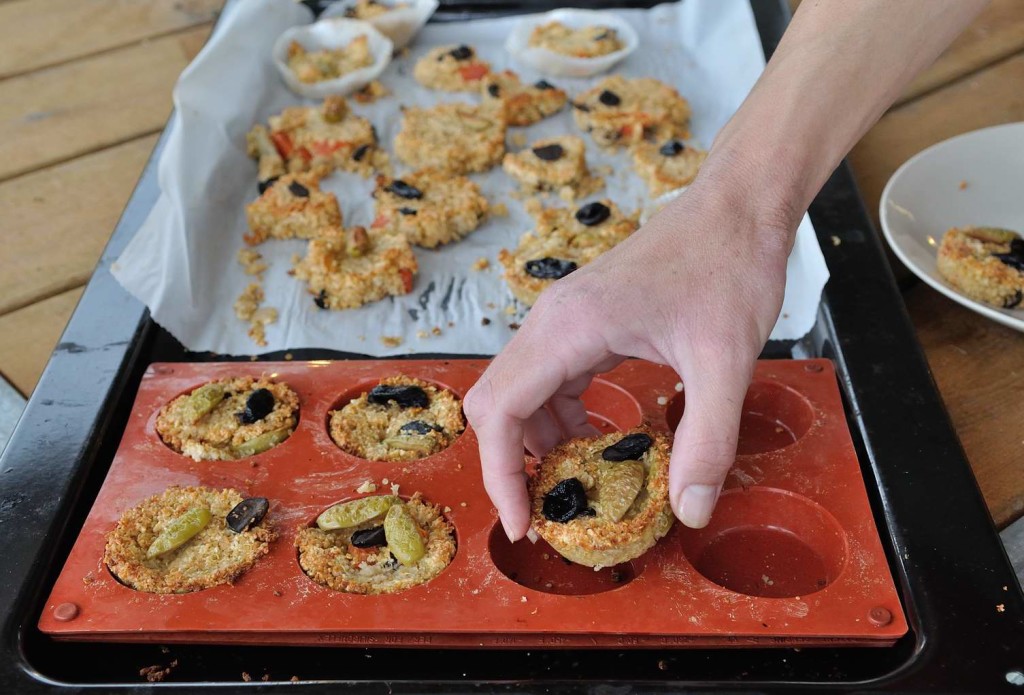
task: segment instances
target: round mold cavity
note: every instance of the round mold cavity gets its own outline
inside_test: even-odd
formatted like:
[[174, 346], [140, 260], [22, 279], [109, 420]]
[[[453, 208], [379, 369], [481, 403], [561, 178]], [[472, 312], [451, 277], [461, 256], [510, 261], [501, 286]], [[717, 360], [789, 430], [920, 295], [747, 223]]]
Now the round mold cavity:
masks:
[[548, 594], [581, 596], [602, 593], [623, 587], [639, 575], [640, 571], [631, 561], [596, 571], [590, 567], [573, 563], [563, 558], [541, 537], [535, 544], [526, 539], [513, 544], [509, 541], [499, 521], [493, 527], [489, 537], [488, 547], [493, 563], [506, 577], [523, 587]]
[[[324, 427], [329, 439], [339, 450], [352, 457], [374, 464], [405, 464], [430, 460], [456, 445], [465, 433], [469, 426], [464, 413], [460, 410], [464, 426], [463, 431], [456, 435], [449, 445], [443, 449], [421, 458], [397, 461], [388, 461], [369, 459], [364, 458], [343, 448], [336, 442], [331, 434], [331, 420], [333, 412], [337, 411], [363, 395], [379, 384], [382, 379], [387, 377], [383, 377], [379, 379], [365, 381], [345, 392], [336, 399], [327, 410], [324, 422]], [[461, 406], [464, 396], [461, 392], [446, 384], [412, 374], [404, 374], [431, 385], [440, 390], [447, 390], [457, 398]]]
[[698, 572], [710, 581], [734, 592], [752, 596], [774, 598], [805, 596], [821, 590], [834, 581], [844, 569], [848, 553], [846, 535], [834, 517], [817, 503], [788, 491], [773, 488], [754, 487], [746, 489], [731, 489], [722, 494], [708, 527], [699, 530], [681, 529], [683, 551]]
[[[152, 432], [160, 443], [179, 456], [192, 460], [188, 455], [174, 449], [160, 434], [156, 427], [156, 421], [165, 407], [180, 397], [188, 395], [205, 385], [223, 379], [210, 379], [205, 381], [197, 383], [182, 390], [166, 401], [164, 405], [153, 413], [149, 422]], [[295, 417], [296, 422], [291, 432], [285, 440], [258, 454], [243, 457], [236, 459], [204, 459], [203, 463], [229, 463], [251, 459], [261, 456], [288, 444], [298, 429], [302, 419], [302, 404], [301, 399]], [[285, 380], [271, 380], [275, 383], [282, 383], [292, 388]], [[241, 373], [239, 376], [248, 376]]]
[[[459, 552], [459, 532], [455, 522], [441, 510], [440, 516], [446, 520], [452, 529], [452, 534], [455, 545], [455, 552], [446, 567], [429, 580], [387, 595], [400, 594], [417, 589], [434, 581], [447, 572], [451, 566], [455, 562]], [[316, 520], [324, 511], [336, 505], [358, 499], [391, 494], [387, 491], [379, 491], [362, 495], [358, 494], [335, 501], [322, 508], [304, 523], [299, 525], [298, 530], [306, 528], [316, 528]], [[323, 590], [355, 596], [382, 595], [343, 591], [318, 582], [305, 571], [301, 564], [299, 547], [294, 547], [294, 560], [296, 568], [300, 575], [310, 582]], [[411, 498], [406, 495], [397, 495], [404, 502], [408, 502]], [[438, 504], [432, 500], [425, 500], [432, 504]], [[443, 509], [443, 505], [438, 506]]]
[[[812, 425], [815, 417], [814, 410], [806, 398], [793, 389], [773, 381], [754, 381], [749, 388], [743, 404], [737, 443], [737, 455], [756, 455], [778, 450], [792, 445], [805, 435]], [[674, 431], [682, 419], [685, 407], [685, 391], [675, 395], [669, 402], [666, 409], [666, 420], [669, 427]]]
[[599, 429], [602, 434], [627, 430], [642, 424], [643, 414], [640, 405], [628, 391], [617, 385], [596, 377], [580, 397], [588, 414], [588, 421]]

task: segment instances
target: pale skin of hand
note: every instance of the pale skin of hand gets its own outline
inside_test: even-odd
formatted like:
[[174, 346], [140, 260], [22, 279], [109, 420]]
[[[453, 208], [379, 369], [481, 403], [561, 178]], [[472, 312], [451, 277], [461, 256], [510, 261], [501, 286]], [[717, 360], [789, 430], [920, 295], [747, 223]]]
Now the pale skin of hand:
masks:
[[478, 434], [484, 483], [510, 540], [522, 539], [529, 527], [529, 506], [525, 484], [523, 446], [539, 457], [565, 438], [597, 434], [579, 397], [594, 377], [632, 356], [672, 367], [685, 383], [686, 409], [675, 434], [670, 473], [670, 501], [679, 520], [695, 529], [707, 525], [734, 459], [743, 399], [757, 358], [780, 312], [784, 290], [786, 262], [801, 215], [840, 160], [920, 71], [928, 65], [987, 4], [987, 0], [804, 0], [765, 72], [733, 118], [719, 134], [695, 183], [623, 244], [546, 289], [511, 342], [494, 360], [465, 399], [465, 413]]

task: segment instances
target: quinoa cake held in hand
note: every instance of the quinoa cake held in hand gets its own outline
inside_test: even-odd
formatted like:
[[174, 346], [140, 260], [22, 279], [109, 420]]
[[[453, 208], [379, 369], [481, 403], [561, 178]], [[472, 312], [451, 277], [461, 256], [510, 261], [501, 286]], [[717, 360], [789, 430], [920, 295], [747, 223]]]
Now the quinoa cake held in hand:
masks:
[[460, 399], [451, 392], [415, 378], [400, 375], [383, 379], [378, 385], [330, 414], [329, 425], [332, 439], [342, 450], [361, 458], [373, 461], [412, 461], [432, 455], [446, 449], [466, 428]]
[[545, 80], [541, 80], [531, 85], [522, 83], [516, 73], [510, 70], [497, 73], [492, 73], [482, 79], [481, 90], [483, 103], [503, 106], [508, 126], [526, 126], [531, 125], [560, 111], [567, 104], [568, 97], [565, 91], [556, 87]]
[[670, 449], [667, 436], [639, 427], [624, 433], [613, 433], [596, 437], [572, 439], [561, 444], [545, 455], [528, 483], [531, 505], [531, 522], [533, 529], [559, 553], [573, 562], [594, 567], [608, 567], [637, 558], [648, 550], [667, 533], [673, 522], [668, 487]]
[[530, 35], [528, 45], [534, 48], [542, 48], [563, 55], [581, 58], [592, 58], [610, 54], [625, 48], [615, 29], [607, 26], [593, 25], [575, 29], [557, 21], [535, 26]]
[[308, 50], [296, 40], [291, 42], [288, 49], [287, 66], [300, 82], [310, 84], [341, 77], [362, 68], [373, 65], [373, 56], [369, 46], [369, 39], [365, 34], [355, 38], [345, 46], [335, 49]]
[[264, 377], [239, 376], [212, 381], [174, 399], [160, 410], [155, 424], [156, 430], [164, 443], [174, 450], [195, 460], [235, 460], [259, 454], [283, 442], [290, 436], [298, 421], [299, 398], [287, 384]]
[[449, 45], [433, 48], [417, 62], [414, 68], [414, 77], [421, 84], [429, 88], [453, 92], [458, 91], [479, 92], [481, 81], [490, 71], [489, 63], [478, 58], [474, 49], [467, 45]]
[[[375, 171], [388, 171], [389, 165], [387, 153], [379, 147], [375, 129], [368, 120], [351, 112], [345, 99], [339, 96], [329, 96], [318, 106], [285, 108], [280, 114], [269, 118], [269, 129], [257, 124], [247, 137], [249, 155], [260, 162], [260, 187], [264, 187], [276, 168], [275, 155], [283, 161], [284, 167], [289, 172], [314, 172], [323, 177], [335, 169], [357, 173], [367, 178]], [[267, 140], [272, 146], [272, 151], [267, 146]]]
[[983, 227], [950, 228], [945, 234], [938, 251], [937, 266], [939, 273], [950, 285], [969, 298], [1001, 308], [1012, 309], [1021, 307], [1024, 300], [1024, 240], [1016, 232], [1006, 229]]
[[647, 184], [651, 197], [658, 197], [668, 192], [689, 185], [696, 177], [700, 167], [707, 156], [705, 151], [689, 146], [677, 139], [671, 139], [663, 143], [640, 142], [633, 148], [633, 159], [634, 169], [640, 177]]
[[418, 493], [406, 502], [393, 494], [365, 497], [337, 504], [321, 513], [314, 526], [301, 529], [295, 538], [300, 566], [313, 581], [337, 591], [360, 594], [387, 594], [400, 592], [428, 582], [436, 577], [451, 563], [456, 551], [454, 528], [443, 516], [439, 507], [426, 501]]
[[604, 79], [593, 88], [581, 94], [572, 102], [574, 119], [580, 129], [590, 134], [596, 143], [603, 147], [631, 147], [645, 140], [662, 143], [673, 138], [684, 139], [690, 136], [688, 128], [691, 111], [688, 102], [673, 88], [653, 78], [630, 78], [614, 75]]
[[232, 582], [269, 552], [269, 544], [277, 538], [265, 517], [269, 508], [269, 501], [263, 497], [245, 498], [235, 489], [214, 489], [206, 487], [172, 487], [125, 512], [107, 538], [103, 561], [115, 577], [124, 584], [136, 590], [153, 593], [189, 593]]
[[342, 225], [342, 214], [335, 194], [320, 190], [319, 178], [315, 173], [284, 174], [266, 186], [259, 198], [246, 206], [246, 216], [250, 232], [243, 237], [247, 244], [254, 245], [259, 244], [268, 239], [315, 238], [324, 228]]
[[506, 122], [503, 109], [493, 105], [475, 105], [457, 102], [440, 104], [429, 108], [410, 107], [405, 110], [400, 131], [396, 137], [394, 144], [397, 155], [404, 163], [416, 168], [433, 168], [455, 174], [485, 171], [500, 163], [505, 151]]
[[606, 199], [586, 204], [577, 209], [563, 208], [542, 208], [535, 215], [536, 228], [521, 237], [519, 246], [512, 252], [502, 248], [498, 257], [505, 270], [503, 277], [515, 297], [528, 306], [532, 306], [542, 291], [556, 281], [596, 258], [630, 236], [637, 228], [637, 215], [625, 216], [612, 201]]
[[418, 264], [408, 240], [403, 236], [395, 234], [371, 232], [362, 227], [343, 228], [331, 227], [323, 230], [320, 236], [308, 244], [306, 256], [296, 261], [291, 272], [297, 278], [305, 281], [316, 306], [322, 309], [350, 309], [391, 296], [405, 295], [412, 291], [414, 277], [418, 270]]
[[379, 176], [373, 196], [376, 200], [376, 216], [371, 228], [377, 231], [402, 234], [413, 244], [429, 248], [459, 240], [475, 230], [488, 217], [489, 205], [476, 183], [463, 176], [454, 176], [430, 168], [404, 175], [400, 180]]
[[591, 195], [603, 187], [604, 179], [591, 174], [585, 161], [585, 145], [581, 137], [566, 135], [537, 140], [530, 147], [519, 152], [506, 154], [502, 163], [504, 171], [520, 183], [526, 193], [552, 192], [568, 202]]

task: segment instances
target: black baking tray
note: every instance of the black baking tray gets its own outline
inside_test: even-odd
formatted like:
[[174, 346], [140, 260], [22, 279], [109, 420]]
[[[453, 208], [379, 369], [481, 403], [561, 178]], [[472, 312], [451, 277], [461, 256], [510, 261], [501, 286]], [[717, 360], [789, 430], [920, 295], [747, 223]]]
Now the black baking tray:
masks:
[[[817, 324], [808, 337], [796, 343], [769, 343], [763, 358], [820, 356], [834, 359], [876, 518], [912, 631], [890, 648], [490, 651], [125, 645], [54, 642], [35, 628], [42, 607], [109, 466], [143, 370], [152, 361], [224, 360], [224, 356], [188, 352], [150, 319], [146, 310], [114, 281], [109, 270], [158, 197], [156, 164], [161, 139], [0, 461], [0, 526], [6, 546], [0, 579], [3, 630], [0, 645], [0, 693], [149, 689], [138, 669], [175, 660], [179, 663], [160, 689], [188, 694], [212, 686], [226, 693], [251, 689], [314, 692], [489, 692], [572, 691], [589, 693], [812, 690], [918, 692], [1024, 692], [1009, 675], [1024, 670], [1024, 598], [927, 367], [877, 235], [868, 219], [846, 162], [835, 171], [809, 209], [832, 277], [823, 294]], [[540, 10], [566, 4], [544, 0], [484, 1], [443, 3], [438, 19]], [[771, 55], [790, 17], [785, 0], [750, 0], [766, 54]], [[348, 359], [362, 356], [322, 350], [290, 350], [291, 359]], [[586, 6], [616, 6], [622, 2], [580, 3]], [[268, 360], [287, 358], [280, 352], [260, 356]]]

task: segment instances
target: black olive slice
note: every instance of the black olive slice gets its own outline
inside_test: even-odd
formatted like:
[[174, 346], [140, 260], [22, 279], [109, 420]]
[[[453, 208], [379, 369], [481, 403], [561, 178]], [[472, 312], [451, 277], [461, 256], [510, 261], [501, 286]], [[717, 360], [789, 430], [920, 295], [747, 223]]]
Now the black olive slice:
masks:
[[406, 207], [401, 207], [398, 211], [400, 214], [408, 216], [417, 214], [417, 210], [412, 208]]
[[578, 269], [578, 265], [573, 261], [560, 259], [549, 257], [532, 260], [525, 262], [525, 272], [531, 276], [540, 279], [559, 279]]
[[351, 544], [358, 548], [369, 548], [385, 546], [387, 543], [383, 525], [366, 529], [358, 530], [353, 533], [350, 539]]
[[361, 161], [369, 150], [371, 146], [370, 144], [363, 144], [355, 150], [352, 157], [354, 161]]
[[453, 58], [460, 61], [469, 59], [473, 57], [474, 53], [472, 48], [466, 45], [461, 45], [447, 53]]
[[578, 222], [586, 226], [595, 226], [603, 222], [608, 219], [611, 213], [610, 208], [601, 202], [592, 202], [582, 207], [577, 210], [575, 217]]
[[385, 187], [386, 191], [405, 199], [421, 199], [424, 195], [419, 189], [407, 183], [400, 179], [395, 179]]
[[1024, 291], [1020, 290], [1016, 290], [1015, 294], [1007, 296], [1004, 300], [1003, 307], [1009, 309], [1015, 308], [1021, 304], [1024, 299]]
[[309, 191], [306, 187], [299, 183], [294, 181], [289, 184], [289, 191], [294, 195], [298, 197], [309, 197]]
[[621, 98], [613, 92], [609, 90], [603, 90], [600, 94], [598, 98], [601, 103], [607, 106], [618, 106], [621, 102]]
[[269, 189], [278, 180], [279, 176], [274, 176], [262, 181], [258, 181], [258, 191], [261, 196], [267, 189]]
[[239, 421], [243, 424], [252, 424], [266, 417], [273, 410], [275, 403], [274, 395], [266, 388], [259, 388], [252, 392], [247, 398], [244, 410], [238, 414]]
[[225, 517], [226, 524], [233, 532], [242, 533], [261, 522], [269, 510], [269, 502], [267, 498], [262, 497], [246, 498], [234, 507]]
[[533, 148], [532, 151], [539, 159], [546, 161], [556, 161], [563, 157], [565, 153], [563, 148], [560, 144], [555, 143]]
[[487, 90], [488, 94], [493, 97], [497, 98], [500, 94], [500, 85], [492, 83], [488, 85]]
[[642, 433], [635, 433], [626, 436], [614, 444], [604, 449], [602, 453], [602, 458], [607, 461], [618, 462], [630, 460], [640, 460], [653, 444], [653, 440], [649, 435]]
[[425, 435], [433, 431], [440, 432], [444, 430], [440, 426], [420, 420], [413, 420], [403, 425], [399, 428], [399, 432], [405, 434], [410, 434]]
[[318, 308], [323, 309], [327, 309], [327, 295], [326, 290], [321, 290], [318, 295], [315, 296], [313, 301]]
[[424, 390], [418, 386], [406, 385], [387, 385], [381, 384], [376, 386], [369, 392], [368, 399], [371, 404], [386, 405], [392, 401], [402, 408], [414, 407], [425, 408], [429, 406], [429, 398]]
[[664, 156], [668, 157], [672, 157], [681, 153], [685, 150], [685, 146], [680, 140], [671, 140], [663, 144], [659, 149], [659, 153]]
[[550, 90], [555, 89], [555, 86], [543, 79], [541, 79], [534, 84], [534, 87], [541, 90]]
[[594, 510], [589, 508], [585, 490], [581, 482], [576, 478], [568, 478], [556, 484], [544, 497], [542, 507], [542, 515], [551, 522], [566, 523], [579, 516], [594, 515]]

